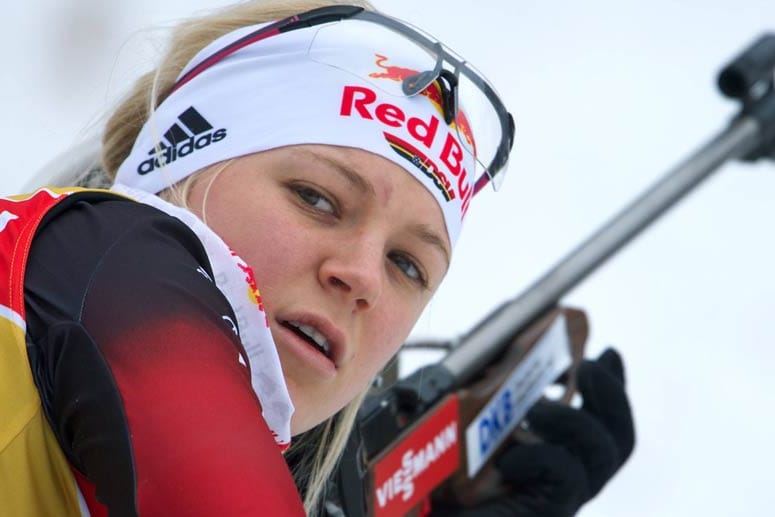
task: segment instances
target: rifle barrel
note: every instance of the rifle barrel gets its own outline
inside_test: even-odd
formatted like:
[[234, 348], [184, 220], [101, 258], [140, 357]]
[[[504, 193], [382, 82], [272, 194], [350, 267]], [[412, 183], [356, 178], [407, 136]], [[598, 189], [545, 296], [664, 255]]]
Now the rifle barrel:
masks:
[[737, 117], [728, 128], [715, 137], [688, 159], [665, 175], [518, 296], [497, 309], [462, 338], [458, 344], [440, 363], [456, 378], [456, 386], [460, 387], [484, 369], [521, 330], [557, 303], [569, 291], [705, 179], [728, 160], [743, 157], [758, 145], [762, 128], [752, 116]]

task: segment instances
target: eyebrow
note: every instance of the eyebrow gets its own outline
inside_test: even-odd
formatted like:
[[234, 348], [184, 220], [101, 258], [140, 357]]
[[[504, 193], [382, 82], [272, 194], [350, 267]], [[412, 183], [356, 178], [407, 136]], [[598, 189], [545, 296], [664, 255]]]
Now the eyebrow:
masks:
[[373, 185], [359, 174], [355, 169], [340, 161], [309, 150], [305, 149], [303, 150], [297, 150], [298, 153], [324, 163], [331, 168], [340, 174], [358, 190], [365, 194], [376, 196], [376, 192]]
[[444, 258], [448, 268], [450, 263], [450, 257], [444, 240], [434, 231], [428, 226], [421, 223], [410, 225], [409, 231], [424, 242], [435, 247], [440, 251]]
[[[307, 149], [302, 149], [295, 151], [301, 154], [324, 163], [340, 174], [358, 190], [365, 194], [376, 196], [376, 192], [373, 185], [359, 174], [355, 169], [340, 161]], [[426, 224], [421, 223], [417, 223], [410, 226], [409, 232], [422, 241], [433, 246], [439, 250], [443, 256], [448, 268], [450, 264], [450, 254], [445, 244], [445, 240]]]

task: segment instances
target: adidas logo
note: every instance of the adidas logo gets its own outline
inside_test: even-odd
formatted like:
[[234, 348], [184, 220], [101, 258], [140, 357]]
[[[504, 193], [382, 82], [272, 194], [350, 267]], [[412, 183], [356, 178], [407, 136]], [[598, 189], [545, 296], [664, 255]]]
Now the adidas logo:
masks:
[[227, 130], [223, 128], [214, 131], [212, 126], [194, 107], [190, 107], [178, 116], [178, 122], [174, 123], [164, 134], [162, 141], [148, 152], [150, 158], [140, 163], [136, 170], [138, 174], [145, 175], [160, 167], [224, 139], [227, 135]]

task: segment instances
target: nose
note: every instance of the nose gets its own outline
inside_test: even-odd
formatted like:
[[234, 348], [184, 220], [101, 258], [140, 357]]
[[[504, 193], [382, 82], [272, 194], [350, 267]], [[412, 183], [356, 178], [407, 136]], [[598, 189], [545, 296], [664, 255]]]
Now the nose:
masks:
[[366, 238], [355, 240], [335, 246], [321, 264], [319, 272], [319, 279], [324, 288], [340, 296], [353, 305], [353, 311], [361, 312], [374, 307], [380, 297], [383, 287], [384, 254], [382, 248], [375, 243]]

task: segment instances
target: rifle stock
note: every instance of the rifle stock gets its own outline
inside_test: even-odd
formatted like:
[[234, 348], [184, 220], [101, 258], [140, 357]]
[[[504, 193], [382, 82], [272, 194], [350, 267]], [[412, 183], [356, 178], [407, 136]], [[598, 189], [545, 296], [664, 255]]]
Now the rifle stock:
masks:
[[[460, 429], [467, 429], [497, 392], [506, 384], [509, 377], [546, 334], [553, 323], [562, 315], [564, 319], [572, 365], [559, 379], [565, 389], [559, 401], [569, 404], [575, 391], [575, 370], [583, 358], [585, 346], [589, 331], [586, 314], [581, 310], [564, 307], [553, 309], [516, 336], [505, 352], [486, 368], [482, 377], [457, 391], [459, 408]], [[493, 464], [499, 452], [508, 445], [509, 440], [505, 438], [473, 478], [467, 474], [471, 469], [466, 455], [461, 453], [461, 465], [449, 479], [436, 489], [434, 497], [448, 502], [452, 502], [465, 506], [471, 506], [482, 500], [507, 492]], [[504, 430], [511, 438], [520, 442], [532, 442], [540, 439], [516, 425], [513, 431]], [[464, 451], [471, 445], [464, 442]]]
[[[466, 439], [466, 430], [476, 424], [478, 415], [509, 382], [509, 378], [542, 341], [554, 324], [560, 324], [564, 338], [559, 346], [565, 347], [572, 366], [563, 379], [565, 390], [564, 400], [570, 401], [574, 384], [574, 366], [581, 360], [588, 332], [587, 318], [581, 310], [567, 308], [553, 308], [524, 329], [503, 349], [503, 353], [466, 386], [458, 389], [454, 380], [439, 364], [423, 369], [370, 399], [361, 413], [360, 454], [365, 466], [361, 471], [360, 494], [366, 486], [366, 498], [362, 503], [362, 513], [352, 513], [352, 508], [347, 515], [368, 515], [377, 517], [397, 515], [416, 515], [429, 494], [435, 490], [437, 497], [469, 506], [502, 490], [490, 458], [476, 468], [476, 474], [471, 476], [466, 451], [481, 444]], [[500, 444], [492, 447], [487, 453], [492, 459], [508, 442], [508, 438], [526, 412], [546, 385], [546, 379], [555, 380], [556, 369], [549, 377], [536, 378], [534, 383], [506, 391], [508, 413], [485, 417], [497, 422]], [[517, 407], [517, 402], [524, 396], [531, 396]], [[531, 439], [523, 434], [518, 439]]]

